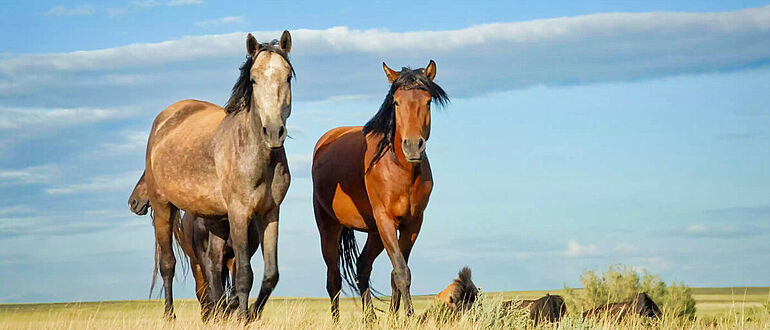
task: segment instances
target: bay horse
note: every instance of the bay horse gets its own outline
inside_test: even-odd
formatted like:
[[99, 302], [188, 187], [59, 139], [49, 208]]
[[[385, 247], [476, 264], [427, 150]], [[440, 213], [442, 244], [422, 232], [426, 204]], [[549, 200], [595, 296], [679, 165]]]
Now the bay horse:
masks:
[[[368, 283], [373, 261], [385, 248], [393, 267], [391, 275], [392, 296], [390, 310], [394, 313], [398, 311], [402, 297], [407, 315], [414, 314], [410, 293], [411, 275], [407, 263], [413, 245], [422, 226], [423, 216], [433, 185], [431, 170], [425, 150], [430, 133], [430, 106], [432, 100], [443, 106], [449, 99], [442, 88], [433, 82], [436, 72], [435, 62], [431, 60], [425, 70], [404, 68], [399, 72], [391, 69], [383, 62], [383, 68], [391, 86], [378, 112], [363, 126], [334, 128], [322, 136], [315, 146], [312, 167], [314, 213], [321, 240], [321, 250], [327, 269], [327, 289], [331, 302], [331, 316], [336, 322], [339, 318], [339, 295], [341, 288], [341, 271], [348, 285], [360, 294], [367, 319], [375, 317]], [[363, 249], [359, 255], [353, 230], [367, 232], [368, 237]]]
[[[218, 220], [227, 219], [235, 258], [235, 289], [239, 300], [238, 313], [242, 320], [251, 320], [260, 316], [266, 302], [278, 281], [277, 248], [279, 209], [290, 183], [290, 175], [283, 145], [287, 134], [286, 123], [291, 111], [291, 82], [294, 72], [288, 57], [291, 47], [291, 35], [285, 30], [279, 40], [260, 44], [250, 33], [246, 39], [247, 59], [240, 69], [240, 75], [224, 108], [204, 101], [188, 100], [176, 102], [161, 112], [154, 120], [147, 147], [145, 170], [145, 178], [154, 215], [155, 238], [159, 253], [159, 265], [165, 296], [164, 317], [174, 318], [172, 284], [176, 260], [172, 250], [172, 233], [178, 232], [180, 209], [204, 218]], [[249, 311], [248, 297], [253, 281], [253, 273], [250, 262], [249, 245], [252, 238], [261, 244], [264, 262], [264, 274], [257, 301]], [[249, 237], [249, 225], [253, 220], [258, 229], [257, 237]]]
[[[238, 300], [231, 284], [230, 287], [230, 299], [226, 300], [223, 293], [235, 277], [234, 270], [234, 255], [229, 237], [229, 222], [203, 218], [186, 211], [182, 217], [180, 232], [176, 235], [182, 235], [184, 239], [179, 241], [181, 249], [189, 259], [189, 263], [196, 285], [196, 296], [201, 306], [201, 318], [206, 322], [217, 308], [224, 312], [232, 310], [233, 306], [237, 306]], [[147, 194], [147, 186], [143, 173], [136, 185], [129, 199], [129, 206], [132, 212], [138, 215], [145, 215], [150, 207], [149, 198]], [[249, 239], [249, 257], [253, 256], [258, 247], [256, 239]], [[250, 222], [249, 235], [256, 238], [257, 230], [254, 222]], [[221, 301], [215, 301], [212, 297], [221, 297]], [[225, 311], [220, 309], [226, 307]]]

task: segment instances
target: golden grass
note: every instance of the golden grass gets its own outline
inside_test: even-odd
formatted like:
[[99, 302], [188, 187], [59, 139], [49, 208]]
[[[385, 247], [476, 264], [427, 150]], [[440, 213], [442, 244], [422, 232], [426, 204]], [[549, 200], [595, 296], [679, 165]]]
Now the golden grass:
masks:
[[[532, 328], [532, 324], [523, 313], [506, 314], [499, 307], [502, 300], [515, 298], [522, 299], [536, 298], [544, 295], [546, 291], [521, 291], [483, 294], [472, 311], [451, 322], [445, 322], [435, 316], [428, 317], [426, 322], [420, 323], [417, 318], [395, 317], [380, 312], [376, 323], [368, 324], [363, 322], [358, 299], [347, 298], [341, 299], [341, 319], [338, 325], [333, 324], [329, 316], [329, 304], [327, 298], [272, 298], [266, 307], [264, 317], [259, 321], [251, 324], [246, 328], [295, 329], [488, 329]], [[207, 324], [200, 322], [198, 301], [178, 298], [175, 302], [177, 319], [168, 323], [161, 318], [162, 302], [158, 300], [74, 303], [40, 304], [14, 304], [0, 305], [0, 329], [209, 329], [244, 328], [237, 321], [232, 319]], [[666, 317], [657, 321], [636, 318], [625, 320], [619, 325], [607, 319], [585, 320], [579, 317], [568, 316], [559, 324], [562, 329], [723, 329], [770, 329], [770, 314], [761, 304], [768, 301], [769, 288], [705, 288], [692, 290], [697, 303], [698, 316], [694, 321], [682, 320]], [[433, 296], [414, 296], [416, 313], [420, 314], [429, 308], [433, 302]], [[554, 329], [555, 325], [548, 324], [537, 327], [543, 329]], [[387, 310], [386, 304], [379, 302], [376, 306]], [[559, 294], [561, 290], [553, 290], [550, 294]]]

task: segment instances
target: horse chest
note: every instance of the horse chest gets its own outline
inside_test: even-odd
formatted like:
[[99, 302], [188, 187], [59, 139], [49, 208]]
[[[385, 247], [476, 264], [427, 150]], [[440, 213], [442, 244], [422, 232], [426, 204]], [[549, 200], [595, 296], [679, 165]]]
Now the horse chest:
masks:
[[290, 178], [286, 162], [278, 162], [271, 164], [252, 162], [239, 162], [233, 178], [226, 180], [232, 183], [233, 198], [243, 198], [243, 203], [253, 209], [257, 212], [270, 210], [279, 205], [283, 200], [288, 190]]
[[387, 198], [385, 204], [392, 216], [402, 218], [411, 218], [422, 214], [427, 204], [431, 183], [420, 180], [407, 183], [400, 186], [400, 189], [394, 189], [386, 194]]

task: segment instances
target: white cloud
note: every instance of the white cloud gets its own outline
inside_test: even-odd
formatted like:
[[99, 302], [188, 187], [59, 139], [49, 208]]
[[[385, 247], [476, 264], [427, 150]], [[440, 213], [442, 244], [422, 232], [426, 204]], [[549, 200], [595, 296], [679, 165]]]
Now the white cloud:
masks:
[[658, 274], [666, 271], [671, 268], [671, 263], [667, 261], [664, 257], [658, 256], [651, 257], [645, 257], [637, 258], [633, 261], [637, 264], [630, 267], [639, 273], [647, 271], [654, 274]]
[[200, 26], [228, 25], [237, 25], [244, 24], [245, 20], [243, 16], [228, 16], [216, 19], [199, 21], [194, 24]]
[[8, 206], [0, 207], [0, 217], [5, 216], [17, 216], [20, 214], [29, 214], [34, 212], [34, 209], [26, 205], [10, 205], [12, 206]]
[[92, 108], [64, 108], [44, 109], [34, 108], [30, 109], [6, 108], [0, 107], [0, 129], [7, 130], [22, 130], [26, 131], [51, 128], [77, 125], [87, 123], [91, 123], [119, 117], [122, 114], [116, 109]]
[[[293, 41], [292, 57], [299, 77], [295, 92], [301, 99], [323, 99], [343, 95], [379, 95], [384, 78], [378, 63], [384, 60], [396, 68], [402, 65], [422, 66], [432, 57], [438, 62], [438, 81], [455, 96], [469, 96], [536, 85], [573, 84], [640, 79], [682, 74], [737, 69], [766, 63], [770, 57], [770, 11], [769, 7], [710, 13], [611, 13], [507, 23], [483, 24], [458, 30], [442, 31], [392, 32], [384, 30], [357, 30], [341, 27], [319, 30], [301, 29], [292, 31]], [[163, 78], [172, 69], [167, 64], [188, 61], [204, 61], [190, 66], [184, 73], [189, 77], [201, 76], [200, 70], [215, 59], [224, 57], [240, 59], [245, 55], [244, 32], [215, 35], [192, 36], [158, 43], [135, 44], [105, 49], [52, 54], [10, 56], [0, 60], [0, 95], [14, 95], [39, 90], [64, 77], [75, 85], [83, 85], [78, 81], [93, 81], [95, 75], [136, 73], [131, 70], [150, 71]], [[257, 40], [267, 41], [278, 37], [281, 31], [256, 31]], [[230, 71], [222, 66], [218, 78], [231, 77], [238, 63], [233, 63]], [[211, 90], [211, 79], [197, 79], [200, 90]], [[179, 81], [154, 81], [158, 86]], [[346, 89], [329, 80], [345, 83]], [[361, 69], [342, 70], [353, 66]]]
[[31, 108], [7, 108], [0, 106], [0, 158], [4, 150], [12, 148], [24, 139], [58, 133], [58, 129], [91, 124], [122, 117], [132, 113], [129, 108]]
[[146, 147], [149, 136], [149, 131], [125, 131], [120, 133], [122, 139], [120, 142], [112, 143], [104, 143], [98, 146], [96, 150], [91, 152], [86, 156], [98, 158], [108, 156], [135, 154], [143, 155]]
[[59, 176], [60, 170], [56, 165], [50, 164], [44, 165], [32, 166], [20, 169], [0, 169], [0, 186], [12, 184], [23, 184], [42, 183], [46, 183]]
[[55, 6], [50, 9], [42, 14], [45, 16], [54, 16], [58, 17], [67, 16], [89, 16], [95, 14], [95, 7], [88, 5], [81, 5], [69, 8], [62, 6]]
[[598, 255], [598, 250], [596, 246], [592, 244], [584, 245], [579, 244], [576, 240], [569, 240], [566, 251], [564, 252], [566, 256], [573, 257], [583, 257], [594, 256]]
[[720, 226], [709, 226], [702, 224], [692, 224], [680, 230], [675, 230], [675, 234], [683, 235], [688, 237], [703, 238], [733, 238], [759, 234], [765, 231], [764, 229], [756, 227], [739, 226], [735, 224], [724, 225]]
[[100, 192], [130, 191], [130, 188], [137, 182], [141, 175], [141, 171], [131, 171], [124, 173], [115, 175], [103, 176], [98, 176], [91, 178], [88, 182], [58, 186], [45, 189], [45, 193], [52, 195], [65, 195]]
[[137, 1], [133, 2], [134, 6], [145, 8], [150, 8], [160, 6], [168, 6], [172, 7], [176, 6], [193, 5], [198, 5], [204, 2], [201, 0], [171, 0], [167, 1], [147, 0]]

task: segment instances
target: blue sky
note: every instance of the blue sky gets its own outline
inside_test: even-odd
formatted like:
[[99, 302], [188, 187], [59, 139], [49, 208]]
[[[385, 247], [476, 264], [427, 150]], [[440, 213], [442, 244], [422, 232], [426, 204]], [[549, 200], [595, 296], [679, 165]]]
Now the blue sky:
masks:
[[[294, 178], [281, 217], [279, 257], [281, 276], [276, 295], [325, 296], [325, 272], [311, 208], [310, 157], [316, 138], [334, 126], [363, 124], [376, 110], [388, 88], [380, 65], [422, 67], [431, 59], [437, 60], [437, 80], [453, 98], [446, 110], [436, 110], [428, 150], [436, 182], [423, 229], [410, 261], [414, 294], [434, 294], [466, 264], [473, 268], [475, 282], [486, 290], [551, 289], [577, 285], [580, 272], [619, 263], [660, 274], [666, 281], [681, 280], [693, 286], [765, 286], [770, 275], [770, 122], [770, 7], [759, 1], [571, 1], [477, 2], [472, 5], [448, 2], [362, 4], [358, 2], [327, 3], [233, 2], [223, 5], [209, 1], [173, 0], [166, 1], [2, 3], [0, 37], [0, 302], [142, 299], [147, 296], [153, 260], [151, 219], [129, 213], [125, 201], [143, 168], [146, 137], [155, 114], [178, 99], [195, 98], [223, 104], [245, 54], [245, 32], [253, 32], [262, 42], [279, 36], [282, 29], [291, 29], [294, 39], [292, 58], [297, 74], [287, 150]], [[387, 289], [390, 264], [383, 254], [375, 264], [374, 285]], [[176, 297], [193, 297], [192, 280], [178, 276]], [[255, 273], [259, 276], [261, 259], [254, 257]]]

